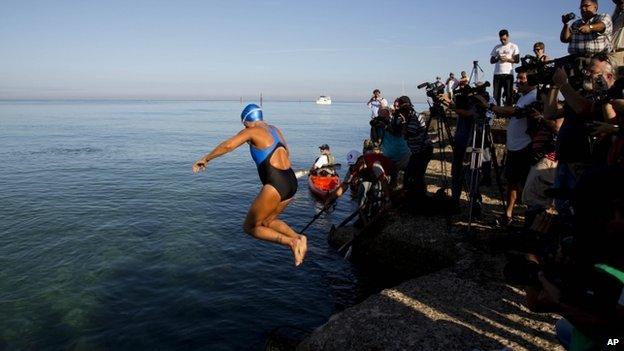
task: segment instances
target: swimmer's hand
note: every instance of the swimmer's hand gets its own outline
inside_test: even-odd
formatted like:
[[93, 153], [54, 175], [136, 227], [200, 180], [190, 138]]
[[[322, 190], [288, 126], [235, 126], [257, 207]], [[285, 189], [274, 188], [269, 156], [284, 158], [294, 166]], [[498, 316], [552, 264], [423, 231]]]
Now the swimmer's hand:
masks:
[[202, 171], [205, 171], [206, 168], [208, 163], [204, 158], [197, 160], [194, 164], [192, 168], [194, 174], [195, 173], [196, 174]]

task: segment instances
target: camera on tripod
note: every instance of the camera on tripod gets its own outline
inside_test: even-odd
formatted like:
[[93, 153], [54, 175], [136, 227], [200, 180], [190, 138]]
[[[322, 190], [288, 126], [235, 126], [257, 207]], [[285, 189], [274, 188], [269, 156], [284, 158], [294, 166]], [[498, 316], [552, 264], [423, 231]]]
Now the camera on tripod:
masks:
[[477, 100], [475, 96], [481, 96], [485, 101], [489, 101], [490, 97], [486, 89], [490, 87], [490, 83], [486, 81], [486, 82], [477, 86], [473, 87], [467, 85], [454, 90], [453, 92], [453, 96], [455, 100], [456, 108], [468, 110], [474, 107], [477, 107], [477, 112], [481, 112], [485, 113], [488, 107], [482, 106], [481, 101]]
[[582, 88], [583, 84], [585, 63], [585, 58], [577, 55], [570, 55], [548, 61], [543, 61], [535, 56], [527, 55], [521, 58], [521, 66], [515, 69], [516, 73], [527, 72], [527, 77], [529, 85], [547, 87], [553, 85], [553, 78], [555, 71], [559, 68], [563, 68], [568, 76], [570, 85], [577, 90]]
[[428, 82], [426, 82], [417, 86], [418, 89], [421, 89], [426, 88], [426, 95], [431, 98], [435, 101], [437, 101], [439, 95], [444, 94], [444, 90], [445, 86], [440, 82], [436, 82], [432, 83]]

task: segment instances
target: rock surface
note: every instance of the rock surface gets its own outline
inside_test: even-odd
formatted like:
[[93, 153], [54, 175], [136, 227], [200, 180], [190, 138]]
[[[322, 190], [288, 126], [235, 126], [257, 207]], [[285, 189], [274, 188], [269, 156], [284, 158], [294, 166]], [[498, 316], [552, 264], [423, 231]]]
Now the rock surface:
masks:
[[563, 350], [555, 340], [553, 328], [556, 318], [552, 315], [533, 314], [522, 306], [523, 292], [501, 282], [500, 274], [504, 257], [495, 257], [484, 260], [471, 253], [455, 266], [420, 278], [414, 279], [370, 297], [362, 303], [332, 317], [329, 322], [315, 331], [309, 338], [299, 345], [298, 350], [498, 350], [506, 347], [512, 350]]

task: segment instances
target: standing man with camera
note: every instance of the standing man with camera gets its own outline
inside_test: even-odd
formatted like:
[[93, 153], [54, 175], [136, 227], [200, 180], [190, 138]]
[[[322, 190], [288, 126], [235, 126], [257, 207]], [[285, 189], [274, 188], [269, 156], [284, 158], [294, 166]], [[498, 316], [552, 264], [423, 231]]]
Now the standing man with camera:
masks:
[[563, 27], [560, 36], [561, 43], [568, 43], [568, 53], [572, 55], [577, 55], [586, 57], [590, 57], [594, 54], [599, 53], [609, 53], [612, 48], [611, 37], [613, 28], [611, 17], [607, 14], [598, 14], [598, 0], [582, 0], [580, 4], [581, 18], [575, 21], [569, 26], [569, 22], [575, 18], [573, 13], [562, 16]]
[[[466, 84], [460, 91], [456, 91], [453, 101], [447, 94], [440, 95], [440, 100], [443, 105], [454, 111], [458, 115], [454, 138], [452, 163], [451, 168], [451, 190], [452, 194], [451, 199], [453, 206], [457, 212], [460, 208], [460, 199], [466, 175], [466, 168], [464, 164], [468, 148], [473, 138], [473, 132], [479, 119], [488, 120], [488, 111], [495, 103], [486, 90], [490, 83], [478, 84], [473, 88]], [[478, 218], [481, 211], [480, 193], [478, 188], [474, 190], [477, 198], [471, 210]], [[478, 143], [479, 139], [474, 142]]]
[[520, 67], [517, 71], [517, 78], [516, 83], [518, 91], [521, 95], [517, 103], [515, 108], [506, 106], [502, 107], [492, 106], [492, 111], [498, 115], [509, 118], [509, 123], [507, 129], [507, 159], [505, 167], [505, 176], [507, 180], [507, 208], [500, 221], [503, 226], [508, 226], [512, 222], [514, 206], [529, 172], [531, 165], [530, 161], [531, 155], [531, 138], [527, 133], [528, 124], [526, 115], [522, 112], [524, 108], [528, 107], [537, 101], [537, 90], [535, 86], [529, 84], [527, 71]]
[[506, 106], [512, 106], [513, 86], [513, 64], [520, 62], [520, 53], [517, 45], [509, 41], [509, 32], [505, 29], [499, 30], [499, 37], [501, 44], [495, 46], [491, 53], [490, 63], [495, 65], [493, 81], [493, 92], [495, 101], [498, 106], [501, 106], [501, 94], [503, 89], [505, 90], [504, 97]]
[[371, 111], [371, 119], [377, 117], [380, 108], [389, 106], [388, 105], [387, 100], [381, 96], [381, 93], [379, 89], [375, 89], [373, 92], [373, 95], [367, 103], [367, 105]]

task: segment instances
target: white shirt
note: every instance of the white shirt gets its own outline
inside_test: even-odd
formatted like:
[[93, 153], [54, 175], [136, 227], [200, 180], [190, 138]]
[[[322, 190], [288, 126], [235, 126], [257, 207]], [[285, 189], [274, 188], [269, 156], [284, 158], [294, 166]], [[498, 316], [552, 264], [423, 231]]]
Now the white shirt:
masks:
[[329, 164], [329, 161], [327, 155], [321, 155], [317, 160], [314, 165], [314, 169], [319, 168]]
[[[491, 57], [497, 57], [504, 58], [513, 59], [513, 57], [520, 54], [519, 50], [517, 45], [510, 42], [503, 46], [502, 44], [495, 46], [491, 53]], [[513, 74], [513, 64], [508, 62], [496, 62], [494, 72], [494, 74]]]
[[458, 84], [458, 82], [454, 77], [453, 79], [449, 79], [446, 85], [446, 92], [448, 93], [452, 93]]
[[[511, 151], [518, 151], [523, 149], [530, 144], [532, 140], [528, 134], [526, 134], [527, 126], [527, 118], [521, 118], [511, 117], [507, 129], [507, 149]], [[522, 108], [536, 101], [537, 97], [537, 89], [533, 89], [532, 91], [522, 96], [517, 102], [516, 107]]]
[[376, 100], [370, 102], [366, 105], [371, 109], [371, 118], [374, 118], [378, 116], [378, 112], [381, 107], [386, 107], [388, 106], [388, 102], [385, 98], [381, 98], [381, 100], [380, 101]]

